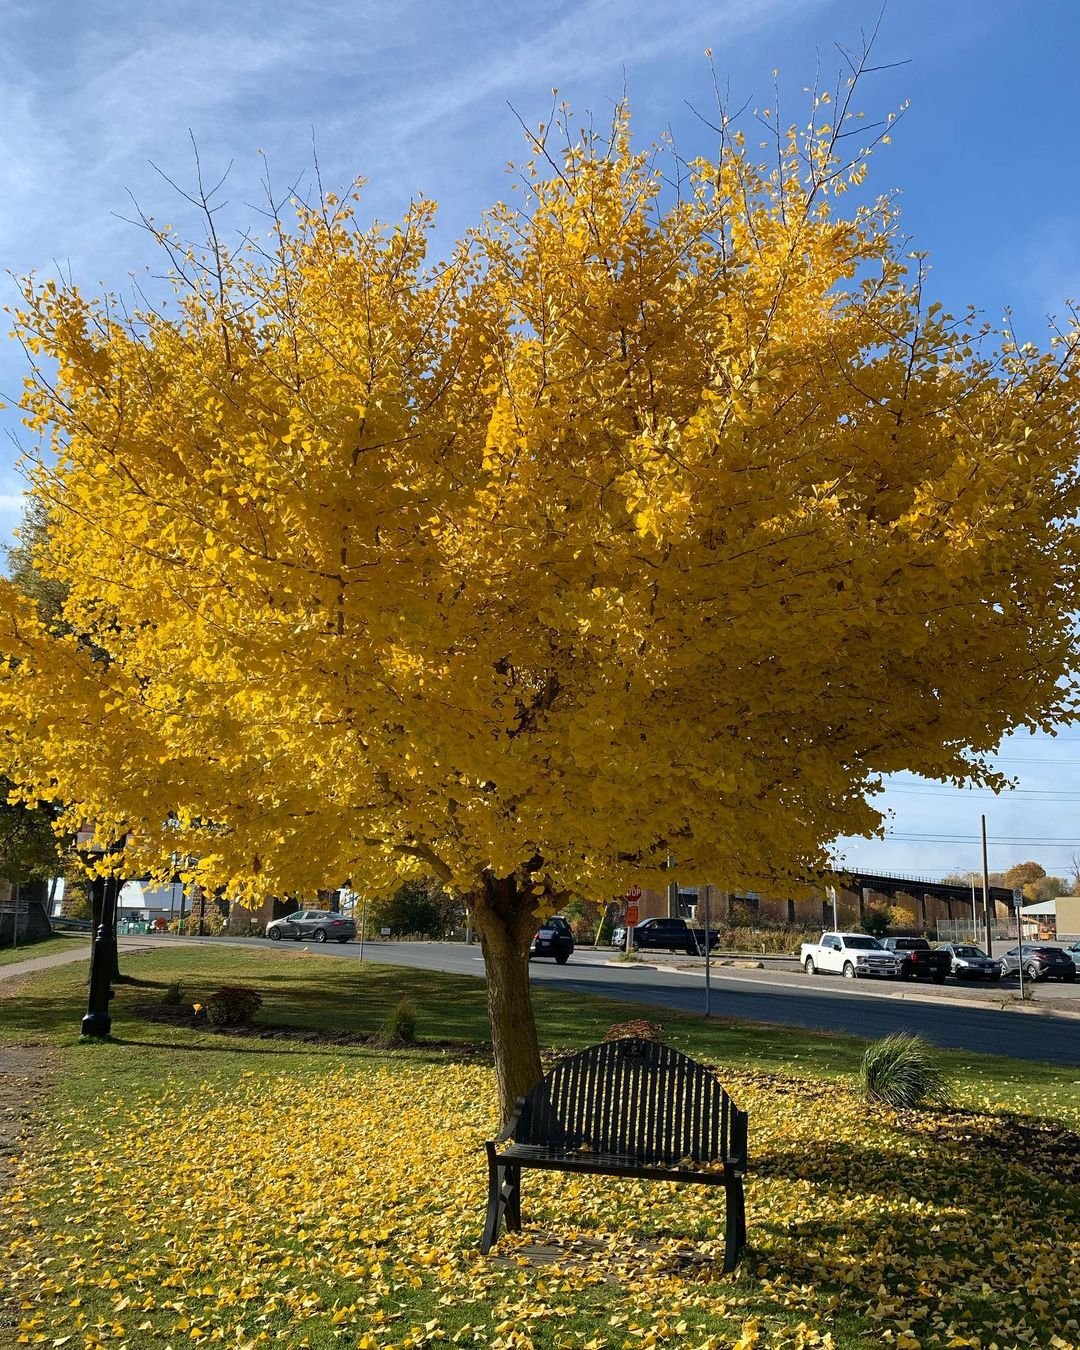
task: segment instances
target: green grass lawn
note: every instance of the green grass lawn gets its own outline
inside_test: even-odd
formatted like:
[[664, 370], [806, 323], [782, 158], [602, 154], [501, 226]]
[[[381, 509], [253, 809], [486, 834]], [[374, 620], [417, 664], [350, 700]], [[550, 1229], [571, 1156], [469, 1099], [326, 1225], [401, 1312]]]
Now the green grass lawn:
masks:
[[0, 950], [0, 967], [51, 954], [78, 946], [84, 946], [89, 957], [89, 934], [74, 934], [70, 935], [55, 933], [30, 943], [21, 943], [16, 947], [5, 947]]
[[[477, 1256], [486, 1176], [480, 1144], [494, 1126], [494, 1084], [487, 1057], [460, 1048], [488, 1040], [482, 985], [476, 979], [270, 950], [185, 947], [121, 954], [126, 976], [113, 1003], [114, 1040], [80, 1044], [86, 970], [78, 963], [0, 987], [0, 1043], [47, 1046], [57, 1069], [48, 1115], [0, 1218], [0, 1250], [13, 1276], [9, 1343], [175, 1347], [219, 1339], [230, 1345], [351, 1346], [606, 1346], [781, 1347], [928, 1346], [1080, 1345], [1080, 1328], [1069, 1322], [1080, 1272], [1080, 1190], [1066, 1178], [1070, 1140], [1059, 1125], [1080, 1126], [1080, 1070], [943, 1051], [959, 1109], [905, 1114], [865, 1105], [854, 1089], [862, 1041], [658, 1012], [668, 1042], [719, 1067], [736, 1101], [750, 1110], [750, 1254], [733, 1278], [719, 1274], [722, 1202], [707, 1188], [529, 1174], [524, 1235], [499, 1243], [497, 1262]], [[203, 1002], [220, 984], [250, 984], [264, 996], [261, 1023], [373, 1033], [402, 996], [414, 1001], [422, 1047], [409, 1053], [229, 1036], [147, 1021], [137, 1013], [180, 979], [185, 1002]], [[641, 1008], [539, 987], [534, 993], [542, 1043], [571, 1048], [597, 1041], [612, 1023], [641, 1016]]]

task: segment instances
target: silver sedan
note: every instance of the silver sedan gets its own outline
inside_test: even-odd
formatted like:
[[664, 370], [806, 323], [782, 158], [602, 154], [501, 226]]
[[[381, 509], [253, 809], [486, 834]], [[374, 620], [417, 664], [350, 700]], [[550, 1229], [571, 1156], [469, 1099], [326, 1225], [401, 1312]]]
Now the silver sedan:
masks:
[[275, 942], [286, 937], [297, 941], [309, 939], [322, 943], [332, 939], [345, 944], [356, 936], [356, 926], [353, 920], [333, 911], [313, 910], [304, 910], [271, 922], [266, 927], [266, 936]]

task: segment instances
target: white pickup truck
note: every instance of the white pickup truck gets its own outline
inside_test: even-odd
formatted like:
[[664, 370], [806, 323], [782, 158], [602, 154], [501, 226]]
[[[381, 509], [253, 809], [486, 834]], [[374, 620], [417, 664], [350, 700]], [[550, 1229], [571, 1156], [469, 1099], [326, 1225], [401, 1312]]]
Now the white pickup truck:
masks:
[[847, 979], [871, 975], [897, 977], [903, 963], [898, 956], [885, 948], [875, 937], [860, 933], [825, 932], [818, 943], [802, 943], [800, 950], [800, 962], [807, 974], [813, 974], [819, 971], [840, 973]]

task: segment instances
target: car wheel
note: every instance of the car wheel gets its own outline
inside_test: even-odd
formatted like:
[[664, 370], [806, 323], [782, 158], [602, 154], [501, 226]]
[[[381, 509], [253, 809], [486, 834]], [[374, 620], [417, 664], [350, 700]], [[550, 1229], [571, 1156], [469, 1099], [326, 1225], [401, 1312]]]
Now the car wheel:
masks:
[[816, 966], [813, 958], [808, 956], [804, 963], [804, 971], [809, 975], [814, 975], [816, 972]]
[[320, 928], [315, 930], [313, 934], [314, 940], [318, 943], [325, 943], [327, 940], [327, 932], [323, 929]]
[[1033, 963], [1025, 967], [1025, 974], [1030, 981], [1035, 982], [1040, 978], [1040, 971], [1038, 966]]
[[564, 953], [562, 954], [557, 954], [555, 958], [558, 965], [564, 965], [569, 961], [569, 953]]
[[843, 970], [843, 976], [845, 979], [852, 980], [856, 978], [855, 966], [849, 961], [844, 963]]
[[282, 936], [280, 929], [272, 928], [268, 930], [267, 936], [274, 941], [280, 941]]

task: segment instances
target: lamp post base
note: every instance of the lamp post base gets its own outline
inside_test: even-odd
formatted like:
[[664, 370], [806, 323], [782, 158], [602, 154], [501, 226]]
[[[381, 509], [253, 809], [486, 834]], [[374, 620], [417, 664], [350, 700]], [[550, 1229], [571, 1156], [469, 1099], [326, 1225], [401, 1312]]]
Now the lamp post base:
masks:
[[88, 1012], [81, 1021], [81, 1035], [85, 1037], [102, 1038], [108, 1037], [111, 1032], [111, 1018], [108, 1013], [94, 1012]]

